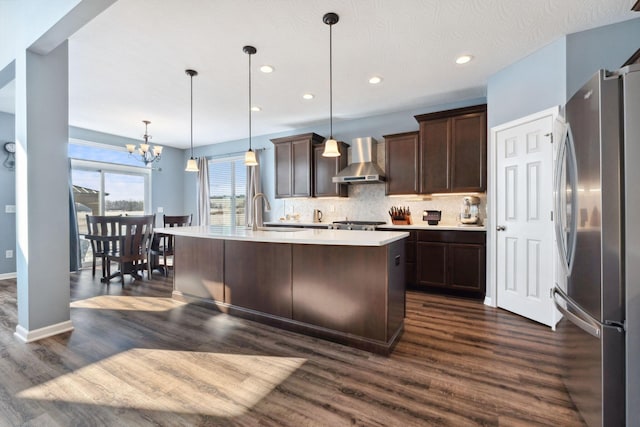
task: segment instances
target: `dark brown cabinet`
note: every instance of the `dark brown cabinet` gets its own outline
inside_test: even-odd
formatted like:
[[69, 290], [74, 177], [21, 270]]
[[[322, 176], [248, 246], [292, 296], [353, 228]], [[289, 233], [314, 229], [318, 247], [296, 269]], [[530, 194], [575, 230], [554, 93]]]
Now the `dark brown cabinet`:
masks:
[[487, 145], [486, 104], [469, 107], [414, 116], [420, 125], [419, 137], [420, 179], [419, 192], [427, 194], [432, 193], [461, 192], [481, 192], [486, 190], [486, 155]]
[[348, 197], [348, 186], [335, 184], [331, 180], [342, 168], [347, 166], [347, 145], [341, 141], [337, 144], [342, 155], [334, 158], [322, 157], [324, 137], [314, 133], [310, 133], [274, 139], [270, 140], [274, 143], [275, 159], [275, 198], [302, 197], [325, 197], [329, 196]]
[[416, 272], [417, 278], [415, 287], [424, 289], [433, 290], [466, 296], [484, 297], [486, 287], [485, 264], [486, 250], [485, 246], [486, 232], [482, 231], [419, 231], [416, 246]]
[[417, 274], [416, 255], [417, 231], [409, 231], [409, 237], [405, 241], [405, 279], [406, 285], [410, 287], [414, 287], [417, 283]]
[[294, 136], [272, 139], [274, 145], [275, 155], [275, 198], [298, 197], [311, 197], [313, 189], [313, 177], [312, 173], [313, 157], [313, 148], [315, 144], [321, 144], [325, 138], [314, 133], [309, 133]]
[[348, 197], [348, 186], [337, 184], [332, 182], [332, 178], [341, 170], [347, 166], [347, 150], [348, 146], [343, 142], [338, 142], [338, 148], [341, 154], [339, 157], [323, 157], [322, 153], [324, 150], [324, 144], [318, 145], [314, 147], [313, 164], [314, 183], [313, 196], [318, 197]]
[[386, 195], [403, 194], [415, 194], [420, 192], [419, 183], [420, 174], [419, 155], [419, 133], [416, 131], [390, 135], [385, 135], [386, 181]]

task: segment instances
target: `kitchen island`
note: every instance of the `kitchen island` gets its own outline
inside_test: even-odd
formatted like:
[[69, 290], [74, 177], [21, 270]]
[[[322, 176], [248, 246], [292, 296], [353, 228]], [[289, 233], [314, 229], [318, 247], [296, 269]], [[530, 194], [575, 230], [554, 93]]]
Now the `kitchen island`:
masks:
[[388, 354], [401, 336], [405, 310], [405, 251], [404, 239], [409, 236], [408, 232], [307, 229], [263, 229], [255, 231], [242, 227], [232, 228], [228, 227], [209, 226], [158, 229], [157, 231], [175, 235], [175, 247], [173, 297], [183, 301], [206, 304], [222, 312], [381, 354]]

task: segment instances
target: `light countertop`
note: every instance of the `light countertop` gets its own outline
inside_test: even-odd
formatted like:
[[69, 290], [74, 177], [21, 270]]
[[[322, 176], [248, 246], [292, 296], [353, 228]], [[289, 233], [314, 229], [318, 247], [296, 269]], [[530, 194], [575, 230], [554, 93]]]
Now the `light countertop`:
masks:
[[180, 236], [229, 240], [262, 242], [279, 243], [306, 244], [353, 246], [383, 246], [409, 236], [406, 231], [366, 231], [344, 230], [312, 229], [302, 228], [288, 229], [276, 227], [254, 231], [245, 227], [197, 226], [187, 227], [155, 228], [155, 231]]
[[[410, 225], [396, 225], [389, 223], [377, 226], [377, 228], [390, 229], [401, 231], [414, 229], [421, 230], [443, 230], [466, 231], [486, 231], [486, 226], [482, 225], [471, 225], [453, 224], [445, 225], [441, 224], [437, 225], [428, 225], [428, 223], [423, 221], [418, 221], [417, 223]], [[278, 221], [274, 222], [265, 222], [265, 226], [284, 227], [288, 226], [295, 227], [327, 227], [332, 223], [326, 222], [315, 223], [303, 222], [291, 222], [293, 221], [285, 222]]]
[[381, 228], [397, 230], [409, 230], [413, 229], [422, 230], [432, 230], [436, 231], [441, 230], [468, 231], [486, 231], [486, 226], [480, 225], [464, 225], [460, 224], [456, 225], [429, 225], [425, 222], [420, 222], [420, 223], [409, 225], [400, 225], [388, 224], [377, 226]]

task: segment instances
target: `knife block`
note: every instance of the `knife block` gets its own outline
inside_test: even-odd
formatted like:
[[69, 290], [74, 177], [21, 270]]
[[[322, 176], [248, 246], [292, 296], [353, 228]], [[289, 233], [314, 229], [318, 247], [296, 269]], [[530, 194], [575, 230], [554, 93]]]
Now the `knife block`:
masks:
[[412, 225], [412, 222], [411, 215], [403, 215], [405, 216], [392, 217], [392, 224], [397, 225]]

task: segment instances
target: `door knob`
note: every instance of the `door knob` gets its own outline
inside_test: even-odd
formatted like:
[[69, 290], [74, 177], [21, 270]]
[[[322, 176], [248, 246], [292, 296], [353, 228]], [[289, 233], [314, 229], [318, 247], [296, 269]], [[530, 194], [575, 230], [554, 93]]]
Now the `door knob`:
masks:
[[500, 226], [499, 224], [496, 228], [497, 231], [502, 231], [506, 230], [506, 227], [504, 226]]

